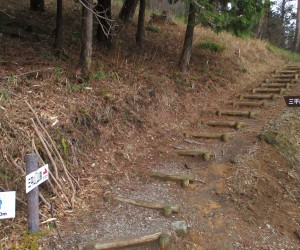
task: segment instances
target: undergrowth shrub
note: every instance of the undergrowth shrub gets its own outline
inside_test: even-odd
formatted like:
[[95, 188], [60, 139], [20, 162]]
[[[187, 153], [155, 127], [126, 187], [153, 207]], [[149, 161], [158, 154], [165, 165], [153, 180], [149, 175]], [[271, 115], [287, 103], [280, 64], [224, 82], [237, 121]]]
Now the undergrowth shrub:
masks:
[[300, 54], [293, 52], [285, 50], [281, 48], [279, 48], [271, 44], [267, 43], [266, 46], [266, 47], [269, 51], [274, 53], [275, 54], [286, 57], [292, 60], [300, 61]]
[[145, 25], [145, 30], [155, 33], [157, 33], [161, 30], [157, 27], [152, 25], [147, 25], [146, 27]]
[[203, 41], [199, 42], [196, 46], [197, 49], [207, 49], [213, 52], [222, 52], [224, 50], [224, 46], [221, 45], [215, 42], [211, 41]]

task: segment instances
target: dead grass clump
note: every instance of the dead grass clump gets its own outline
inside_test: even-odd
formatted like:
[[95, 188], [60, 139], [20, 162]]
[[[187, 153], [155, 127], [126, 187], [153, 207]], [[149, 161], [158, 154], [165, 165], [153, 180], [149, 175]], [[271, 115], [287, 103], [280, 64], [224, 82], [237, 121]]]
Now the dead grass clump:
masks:
[[276, 148], [280, 154], [284, 157], [291, 166], [298, 171], [300, 170], [300, 153], [299, 155], [300, 150], [299, 143], [300, 137], [298, 132], [300, 128], [300, 123], [298, 119], [300, 113], [296, 110], [290, 109], [286, 109], [282, 115], [274, 120], [270, 121], [267, 129], [261, 134], [261, 138]]
[[239, 159], [238, 160], [238, 165], [232, 175], [229, 179], [228, 183], [230, 187], [232, 192], [239, 196], [241, 195], [246, 197], [250, 197], [257, 192], [257, 190], [259, 183], [263, 178], [259, 173], [260, 165], [260, 161], [256, 157], [259, 152], [258, 145], [256, 144], [249, 149], [248, 153]]

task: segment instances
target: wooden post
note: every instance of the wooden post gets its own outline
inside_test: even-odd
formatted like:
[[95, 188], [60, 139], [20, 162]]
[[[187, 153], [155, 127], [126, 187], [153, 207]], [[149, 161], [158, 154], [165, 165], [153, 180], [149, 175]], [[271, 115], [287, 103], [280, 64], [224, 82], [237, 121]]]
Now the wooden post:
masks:
[[[28, 193], [27, 194], [27, 198], [28, 218], [28, 232], [31, 233], [35, 233], [39, 231], [39, 204], [38, 191], [38, 187], [36, 187]], [[38, 158], [36, 154], [32, 153], [30, 154], [26, 154], [25, 158], [26, 168], [26, 175], [30, 174], [32, 172], [36, 171], [38, 168]]]

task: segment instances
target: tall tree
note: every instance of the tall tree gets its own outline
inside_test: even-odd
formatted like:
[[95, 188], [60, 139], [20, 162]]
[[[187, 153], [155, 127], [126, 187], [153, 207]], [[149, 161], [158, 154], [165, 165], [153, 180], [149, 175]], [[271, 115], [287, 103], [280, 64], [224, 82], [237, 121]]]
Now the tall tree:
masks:
[[294, 11], [294, 6], [293, 1], [289, 0], [283, 0], [273, 7], [269, 14], [268, 21], [265, 34], [264, 33], [263, 38], [267, 40], [276, 46], [286, 49], [294, 49], [295, 45], [295, 24], [296, 14]]
[[295, 43], [294, 50], [294, 51], [299, 53], [300, 51], [300, 0], [298, 0], [297, 3], [297, 10], [296, 21], [295, 38], [294, 45]]
[[135, 10], [137, 6], [138, 2], [138, 0], [124, 0], [124, 1], [123, 5], [119, 14], [119, 17], [123, 20], [127, 22], [128, 21], [134, 16]]
[[213, 0], [190, 0], [186, 2], [189, 3], [188, 22], [186, 30], [184, 43], [179, 63], [181, 71], [185, 72], [187, 71], [191, 55], [193, 39], [194, 27], [198, 21], [203, 25], [211, 27], [214, 31], [219, 32], [223, 30], [227, 30], [238, 36], [249, 36], [252, 34], [253, 26], [259, 21], [262, 11], [262, 0], [249, 0], [245, 1], [237, 0], [219, 0], [221, 1]]
[[263, 35], [266, 30], [266, 28], [268, 24], [268, 20], [270, 16], [271, 8], [271, 4], [270, 0], [265, 0], [264, 7], [262, 14], [262, 15], [256, 28], [255, 37], [259, 39], [262, 39]]
[[189, 6], [189, 10], [188, 21], [186, 30], [184, 43], [180, 59], [179, 64], [180, 68], [183, 73], [186, 73], [187, 71], [191, 55], [192, 46], [193, 40], [194, 29], [195, 23], [195, 15], [196, 17], [195, 11], [195, 7], [193, 2], [190, 2]]
[[81, 70], [80, 75], [83, 79], [88, 80], [90, 75], [90, 70], [92, 58], [92, 50], [93, 28], [93, 0], [82, 0], [83, 5], [82, 8], [82, 40], [80, 58], [80, 62]]
[[139, 14], [138, 18], [138, 22], [136, 36], [136, 44], [140, 47], [141, 47], [144, 33], [144, 29], [145, 15], [146, 1], [144, 0], [140, 0]]
[[109, 47], [111, 46], [111, 39], [112, 25], [111, 18], [112, 20], [111, 11], [111, 0], [98, 0], [97, 7], [96, 5], [96, 10], [98, 17], [98, 21], [97, 34], [96, 36], [99, 42], [103, 44], [104, 46]]
[[56, 24], [56, 28], [55, 37], [54, 48], [58, 50], [59, 51], [61, 51], [62, 47], [63, 39], [63, 0], [57, 0], [57, 7]]
[[44, 0], [30, 0], [30, 9], [34, 11], [43, 11], [45, 10], [44, 5]]

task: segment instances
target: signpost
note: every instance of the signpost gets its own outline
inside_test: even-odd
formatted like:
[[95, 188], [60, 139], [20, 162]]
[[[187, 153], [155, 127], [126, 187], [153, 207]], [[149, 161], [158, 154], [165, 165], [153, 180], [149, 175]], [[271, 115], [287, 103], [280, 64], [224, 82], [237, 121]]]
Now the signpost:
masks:
[[48, 164], [40, 168], [36, 171], [31, 172], [31, 173], [26, 176], [26, 193], [27, 193], [34, 189], [34, 188], [38, 186], [46, 180], [47, 180], [49, 179], [49, 175]]
[[300, 96], [284, 96], [285, 101], [287, 106], [290, 107], [300, 107]]
[[27, 198], [28, 220], [28, 233], [34, 233], [39, 231], [39, 204], [38, 189], [38, 185], [39, 185], [49, 178], [49, 173], [48, 164], [38, 169], [38, 158], [36, 154], [32, 153], [30, 154], [26, 154], [25, 158], [26, 168], [26, 188]]
[[15, 217], [16, 193], [15, 191], [8, 191], [4, 192], [0, 192], [0, 219], [4, 219], [13, 218]]

